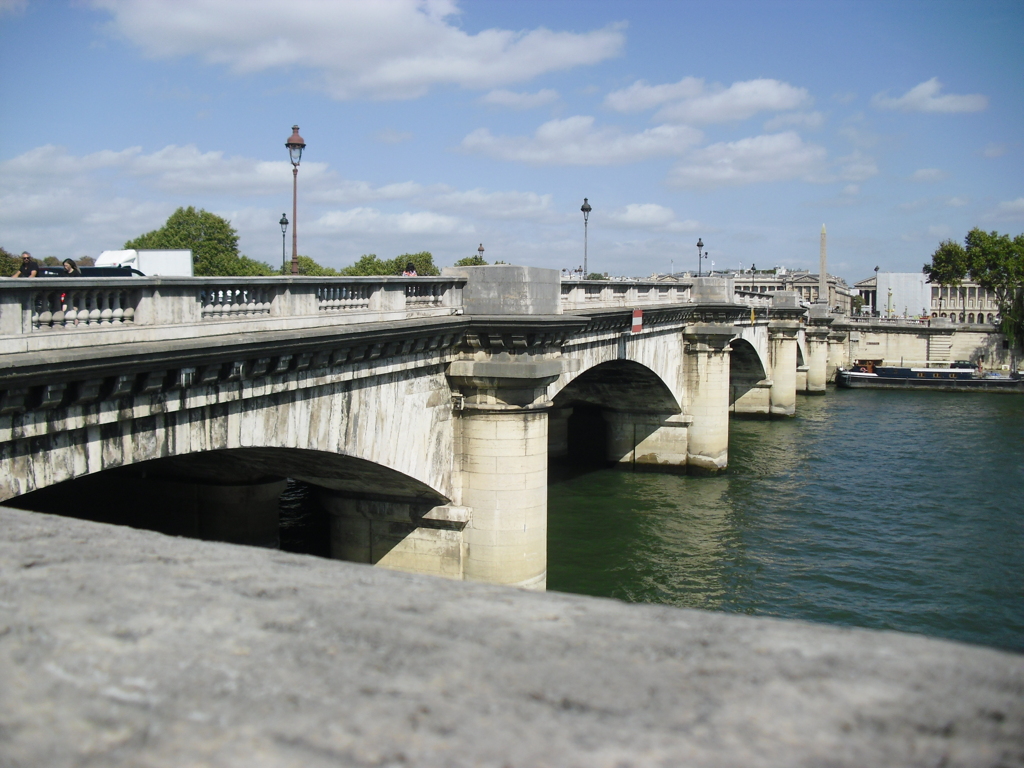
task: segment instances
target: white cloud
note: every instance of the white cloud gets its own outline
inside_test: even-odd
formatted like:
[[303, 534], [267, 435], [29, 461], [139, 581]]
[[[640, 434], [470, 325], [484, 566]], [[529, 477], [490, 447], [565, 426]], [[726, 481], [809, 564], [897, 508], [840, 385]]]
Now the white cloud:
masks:
[[1014, 200], [1001, 202], [991, 211], [986, 214], [984, 218], [987, 220], [1002, 221], [1015, 221], [1024, 220], [1024, 197], [1020, 197]]
[[824, 114], [816, 112], [793, 112], [781, 114], [765, 122], [764, 126], [764, 130], [769, 131], [777, 131], [783, 128], [792, 127], [801, 127], [813, 130], [821, 127], [824, 122]]
[[963, 207], [969, 204], [969, 199], [964, 197], [952, 197], [946, 200], [946, 205], [950, 207]]
[[862, 182], [878, 174], [878, 168], [873, 158], [863, 155], [859, 151], [852, 154], [838, 159], [837, 161], [840, 167], [839, 175], [843, 180], [855, 182]]
[[397, 144], [412, 140], [414, 136], [411, 132], [394, 130], [389, 128], [381, 130], [376, 134], [375, 139], [380, 142], [386, 144]]
[[522, 193], [516, 191], [496, 192], [487, 192], [481, 189], [474, 189], [465, 191], [447, 190], [421, 198], [420, 202], [427, 207], [494, 219], [519, 219], [543, 217], [549, 213], [552, 200], [552, 194], [540, 195], [532, 192]]
[[983, 156], [989, 158], [995, 158], [1004, 155], [1008, 150], [1007, 144], [996, 143], [990, 142], [983, 148], [982, 153]]
[[944, 113], [976, 112], [986, 109], [988, 104], [988, 97], [980, 94], [960, 95], [939, 95], [943, 86], [935, 77], [912, 88], [901, 97], [892, 98], [885, 92], [877, 94], [872, 98], [872, 103], [876, 108], [897, 110], [909, 112]]
[[701, 139], [701, 133], [691, 127], [662, 125], [639, 133], [627, 134], [616, 128], [595, 128], [593, 116], [576, 116], [571, 118], [553, 120], [541, 125], [532, 137], [494, 136], [486, 128], [479, 129], [466, 136], [461, 143], [462, 150], [484, 154], [503, 160], [523, 162], [536, 165], [613, 165], [643, 161], [649, 158], [682, 153]]
[[668, 102], [699, 96], [703, 91], [704, 81], [698, 78], [686, 77], [676, 83], [651, 86], [643, 80], [638, 80], [627, 88], [609, 93], [605, 99], [605, 105], [616, 111], [623, 112], [643, 111]]
[[946, 178], [948, 174], [940, 169], [934, 168], [923, 168], [915, 171], [910, 177], [912, 181], [921, 182], [932, 183], [940, 181]]
[[428, 212], [405, 212], [397, 214], [388, 214], [374, 208], [360, 207], [344, 211], [333, 211], [325, 213], [309, 226], [310, 234], [329, 234], [343, 232], [366, 233], [379, 233], [428, 234], [473, 233], [473, 228], [454, 217]]
[[660, 230], [674, 232], [693, 232], [699, 227], [699, 223], [693, 220], [677, 221], [674, 211], [670, 208], [651, 203], [646, 204], [629, 204], [621, 209], [613, 211], [607, 217], [609, 224], [614, 227], [632, 229]]
[[843, 188], [843, 194], [849, 196], [854, 196], [859, 194], [860, 190], [859, 184], [850, 184]]
[[559, 96], [557, 91], [550, 89], [543, 89], [535, 93], [519, 93], [501, 89], [491, 91], [480, 100], [484, 103], [519, 110], [526, 110], [546, 105], [558, 100]]
[[93, 0], [94, 5], [112, 13], [111, 28], [155, 58], [195, 56], [210, 64], [225, 65], [238, 74], [246, 74], [291, 67], [317, 72], [321, 87], [334, 98], [402, 99], [420, 97], [437, 84], [486, 89], [528, 80], [541, 74], [596, 63], [620, 54], [625, 40], [620, 24], [584, 33], [559, 32], [541, 28], [528, 31], [489, 29], [470, 35], [457, 26], [458, 6], [454, 0], [376, 0], [372, 2], [315, 0], [283, 6], [275, 0], [151, 0]]
[[735, 83], [726, 89], [704, 94], [667, 105], [656, 114], [656, 118], [677, 123], [716, 123], [744, 120], [762, 111], [779, 111], [797, 109], [810, 103], [811, 99], [806, 89], [797, 87], [772, 79], [756, 79]]
[[668, 177], [668, 183], [689, 187], [715, 187], [787, 180], [797, 178], [812, 180], [822, 172], [827, 154], [824, 148], [817, 145], [804, 143], [800, 136], [791, 131], [782, 133], [757, 136], [733, 142], [724, 142], [711, 145], [695, 152], [671, 171]]
[[929, 237], [938, 239], [939, 238], [945, 239], [951, 237], [953, 233], [952, 229], [947, 225], [932, 225], [927, 228], [927, 233]]
[[[677, 123], [713, 123], [743, 120], [763, 111], [778, 111], [798, 108], [810, 102], [808, 91], [773, 79], [758, 79], [736, 82], [727, 88], [717, 87], [706, 89], [703, 79], [688, 77], [675, 83], [652, 85], [640, 79], [627, 88], [609, 93], [604, 101], [606, 106], [618, 112], [634, 112], [662, 106], [655, 118]], [[809, 120], [820, 120], [820, 116]]]
[[27, 8], [28, 0], [0, 0], [0, 16], [6, 13], [17, 14], [22, 12]]

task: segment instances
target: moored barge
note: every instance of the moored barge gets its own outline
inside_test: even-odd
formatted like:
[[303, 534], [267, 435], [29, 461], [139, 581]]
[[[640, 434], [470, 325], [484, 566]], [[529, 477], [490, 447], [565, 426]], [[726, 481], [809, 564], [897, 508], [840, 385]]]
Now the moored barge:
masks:
[[1024, 393], [1024, 381], [1018, 372], [1009, 374], [979, 371], [968, 364], [943, 368], [922, 368], [866, 364], [854, 364], [851, 370], [840, 368], [836, 374], [836, 384], [840, 388], [905, 389], [947, 391], [979, 391], [1017, 393]]

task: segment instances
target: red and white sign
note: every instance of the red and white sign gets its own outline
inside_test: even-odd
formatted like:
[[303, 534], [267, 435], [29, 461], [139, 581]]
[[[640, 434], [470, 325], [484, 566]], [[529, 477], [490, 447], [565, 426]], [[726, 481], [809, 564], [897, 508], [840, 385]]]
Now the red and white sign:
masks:
[[634, 309], [632, 315], [632, 322], [631, 333], [635, 334], [642, 332], [642, 320], [643, 314], [641, 309]]

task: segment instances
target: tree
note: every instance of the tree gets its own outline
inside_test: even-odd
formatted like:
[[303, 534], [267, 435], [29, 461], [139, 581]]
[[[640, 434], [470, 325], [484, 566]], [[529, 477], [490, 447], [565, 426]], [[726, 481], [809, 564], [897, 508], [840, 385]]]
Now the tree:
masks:
[[951, 240], [943, 241], [932, 256], [932, 263], [923, 265], [929, 281], [946, 286], [957, 286], [966, 276], [996, 296], [1002, 321], [1002, 330], [1012, 346], [1024, 346], [1024, 233], [1013, 238], [993, 231], [987, 233], [975, 227], [967, 235], [963, 246]]
[[487, 261], [486, 261], [478, 254], [461, 259], [455, 262], [454, 266], [458, 267], [481, 266], [489, 265]]
[[418, 276], [435, 276], [440, 274], [440, 270], [434, 265], [432, 255], [428, 250], [411, 254], [403, 254], [390, 261], [388, 265], [390, 268], [388, 274], [392, 274], [401, 275], [407, 264], [411, 262], [415, 267]]
[[364, 255], [352, 265], [341, 270], [340, 274], [347, 276], [380, 276], [401, 275], [409, 262], [413, 264], [418, 276], [433, 275], [440, 275], [440, 270], [434, 265], [432, 254], [426, 251], [410, 254], [403, 254], [389, 260], [381, 260], [374, 254]]
[[352, 265], [341, 270], [341, 274], [345, 276], [374, 276], [390, 274], [387, 270], [386, 264], [374, 254], [364, 255]]
[[[332, 268], [322, 266], [310, 257], [301, 255], [297, 255], [298, 267], [298, 274], [301, 276], [333, 276], [340, 275], [338, 271]], [[285, 264], [280, 273], [286, 275], [291, 275], [291, 262]]]
[[140, 236], [123, 244], [125, 249], [192, 249], [194, 264], [194, 274], [202, 276], [253, 276], [274, 274], [274, 270], [268, 265], [240, 254], [238, 250], [238, 235], [227, 220], [206, 211], [190, 206], [186, 208], [179, 207], [168, 219], [163, 227]]
[[0, 277], [6, 277], [11, 275], [16, 271], [20, 269], [21, 261], [19, 257], [11, 253], [0, 247]]

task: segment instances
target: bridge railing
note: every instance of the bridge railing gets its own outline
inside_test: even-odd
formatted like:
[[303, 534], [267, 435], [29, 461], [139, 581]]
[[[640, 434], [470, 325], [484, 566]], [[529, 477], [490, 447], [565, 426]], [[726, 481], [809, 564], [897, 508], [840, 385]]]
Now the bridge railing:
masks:
[[[395, 320], [453, 314], [461, 311], [464, 277], [344, 277], [40, 278], [0, 280], [0, 353], [74, 345], [83, 334], [133, 330], [133, 337], [148, 340], [195, 336], [195, 325], [204, 326], [202, 334], [235, 333], [238, 323], [246, 323], [249, 330], [270, 330], [322, 325]], [[89, 343], [117, 343], [92, 338]]]
[[633, 281], [594, 281], [562, 281], [561, 286], [561, 304], [563, 312], [580, 312], [599, 307], [627, 307], [662, 304], [684, 303], [690, 300], [690, 283], [673, 283]]

